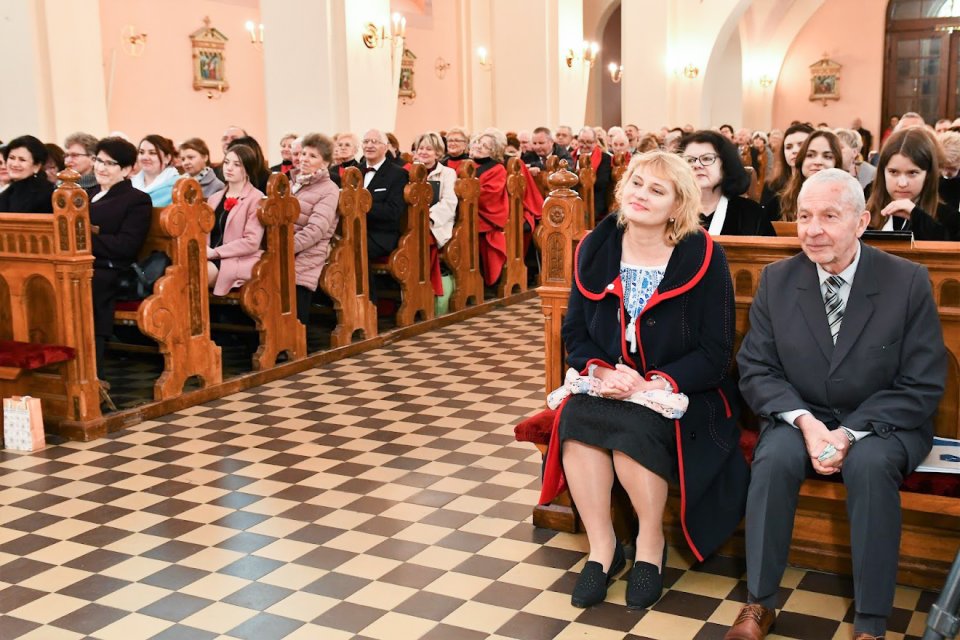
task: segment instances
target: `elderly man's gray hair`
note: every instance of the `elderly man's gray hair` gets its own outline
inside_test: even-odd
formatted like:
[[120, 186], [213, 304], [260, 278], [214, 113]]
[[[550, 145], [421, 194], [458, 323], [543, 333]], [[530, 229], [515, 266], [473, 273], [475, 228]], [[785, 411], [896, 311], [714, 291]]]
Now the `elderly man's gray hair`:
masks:
[[800, 190], [798, 197], [798, 208], [808, 190], [816, 185], [831, 185], [835, 184], [841, 187], [841, 208], [853, 210], [854, 215], [859, 215], [865, 211], [865, 200], [863, 190], [858, 180], [848, 172], [838, 168], [832, 168], [817, 172], [806, 180]]

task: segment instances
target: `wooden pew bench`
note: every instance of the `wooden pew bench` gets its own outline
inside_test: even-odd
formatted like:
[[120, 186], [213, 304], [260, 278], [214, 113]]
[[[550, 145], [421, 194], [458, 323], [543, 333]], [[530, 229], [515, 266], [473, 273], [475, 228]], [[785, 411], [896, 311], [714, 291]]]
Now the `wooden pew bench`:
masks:
[[476, 174], [476, 166], [471, 160], [465, 160], [460, 164], [455, 189], [458, 199], [457, 213], [450, 239], [441, 250], [440, 257], [450, 270], [454, 281], [454, 289], [449, 300], [449, 311], [459, 311], [471, 305], [477, 305], [483, 302], [484, 287], [479, 255], [478, 209], [480, 185]]
[[522, 161], [515, 156], [507, 161], [507, 177], [506, 186], [508, 197], [508, 220], [504, 232], [507, 249], [507, 257], [497, 287], [497, 295], [502, 298], [517, 293], [521, 293], [527, 290], [527, 269], [524, 258], [524, 198], [526, 190], [526, 178], [522, 171]]
[[[7, 341], [3, 373], [0, 377], [0, 397], [28, 395], [40, 398], [45, 421], [49, 429], [75, 439], [89, 440], [104, 434], [96, 372], [91, 291], [93, 268], [88, 202], [86, 194], [75, 182], [80, 176], [68, 170], [59, 175], [64, 184], [53, 193], [53, 215], [0, 213], [0, 340]], [[18, 345], [41, 345], [41, 350], [30, 357], [22, 351], [18, 356], [13, 350]]]
[[370, 265], [375, 274], [391, 276], [400, 286], [400, 304], [396, 314], [396, 326], [403, 327], [411, 325], [418, 321], [432, 320], [435, 315], [435, 294], [431, 279], [432, 263], [430, 245], [432, 238], [429, 222], [429, 212], [432, 196], [432, 188], [426, 181], [427, 171], [423, 164], [412, 164], [409, 173], [409, 182], [404, 188], [404, 199], [407, 205], [400, 222], [401, 234], [397, 246], [385, 261]]
[[338, 205], [338, 223], [337, 230], [331, 242], [331, 249], [320, 277], [320, 288], [333, 300], [337, 323], [330, 337], [331, 348], [336, 348], [351, 344], [356, 336], [369, 340], [377, 335], [377, 318], [376, 309], [369, 297], [369, 269], [367, 259], [367, 242], [366, 215], [372, 205], [371, 193], [363, 187], [363, 177], [358, 169], [351, 167], [344, 171]]
[[263, 253], [253, 269], [251, 278], [240, 289], [223, 296], [210, 296], [214, 304], [239, 305], [248, 316], [254, 320], [259, 337], [259, 346], [252, 358], [253, 371], [261, 371], [275, 366], [279, 355], [284, 352], [290, 361], [307, 357], [306, 330], [297, 318], [294, 249], [294, 225], [300, 213], [299, 202], [291, 195], [287, 176], [273, 173], [268, 181], [266, 197], [262, 201], [257, 215], [264, 228]]
[[[900, 493], [903, 512], [903, 531], [898, 579], [901, 584], [939, 590], [960, 546], [960, 475], [914, 473], [907, 479]], [[545, 202], [544, 228], [540, 240], [548, 247], [544, 285], [539, 290], [545, 322], [545, 363], [546, 393], [560, 385], [565, 367], [560, 331], [571, 284], [573, 256], [580, 227], [582, 202], [569, 194], [565, 184]], [[842, 574], [851, 573], [849, 537], [845, 505], [845, 487], [840, 483], [823, 479], [807, 479], [802, 486], [795, 522], [790, 561], [795, 565]], [[911, 246], [882, 246], [888, 251], [928, 266], [939, 311], [949, 360], [946, 390], [935, 420], [936, 435], [953, 438], [960, 437], [960, 256], [953, 242], [919, 242]], [[800, 249], [797, 238], [720, 237], [728, 259], [736, 297], [737, 347], [748, 329], [748, 312], [763, 266], [796, 254]], [[575, 508], [566, 492], [551, 504], [534, 507], [534, 525], [573, 532], [580, 529]], [[521, 422], [515, 430], [518, 440], [533, 442], [545, 455], [553, 416], [546, 411]], [[613, 492], [614, 520], [618, 535], [626, 539], [633, 535], [636, 520], [623, 489]], [[679, 494], [672, 490], [664, 523], [670, 542], [682, 548], [685, 544], [679, 521]], [[744, 554], [742, 529], [720, 550], [720, 554]], [[740, 445], [749, 461], [758, 434], [745, 427]], [[748, 414], [742, 422], [746, 426], [751, 420]]]
[[142, 301], [118, 302], [114, 317], [117, 324], [137, 327], [140, 332], [156, 341], [164, 360], [164, 370], [154, 385], [154, 399], [161, 400], [172, 398], [181, 394], [188, 379], [196, 376], [204, 388], [222, 382], [221, 349], [211, 340], [206, 265], [207, 235], [215, 223], [213, 212], [206, 203], [199, 185], [194, 179], [182, 179], [174, 187], [171, 205], [161, 209], [153, 209], [150, 231], [139, 256], [141, 260], [156, 251], [164, 252], [172, 262], [154, 285], [152, 294]]

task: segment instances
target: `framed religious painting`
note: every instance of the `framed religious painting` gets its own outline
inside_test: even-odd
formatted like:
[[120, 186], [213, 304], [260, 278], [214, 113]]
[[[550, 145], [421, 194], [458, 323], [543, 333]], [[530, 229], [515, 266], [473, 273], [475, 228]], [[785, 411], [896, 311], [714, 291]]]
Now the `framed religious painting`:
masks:
[[840, 100], [839, 84], [841, 65], [830, 59], [825, 57], [810, 66], [811, 78], [811, 91], [809, 101], [815, 101], [820, 100], [825, 107], [828, 100]]
[[226, 91], [229, 87], [225, 72], [225, 45], [228, 39], [222, 32], [211, 26], [209, 16], [203, 19], [204, 26], [190, 35], [192, 50], [193, 76], [193, 88], [198, 91], [207, 90]]
[[414, 66], [416, 57], [411, 50], [405, 48], [402, 54], [398, 93], [398, 96], [404, 104], [411, 102], [416, 98], [416, 92], [414, 86]]

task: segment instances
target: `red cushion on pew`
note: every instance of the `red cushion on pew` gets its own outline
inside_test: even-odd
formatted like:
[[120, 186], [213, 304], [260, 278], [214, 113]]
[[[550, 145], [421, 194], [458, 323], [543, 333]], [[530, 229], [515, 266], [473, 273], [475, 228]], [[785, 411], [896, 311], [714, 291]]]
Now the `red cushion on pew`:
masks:
[[16, 341], [0, 341], [0, 367], [10, 367], [28, 370], [37, 369], [55, 363], [71, 360], [75, 357], [75, 349], [67, 346], [31, 343]]
[[115, 311], [137, 311], [143, 300], [135, 300], [133, 301], [122, 301], [116, 302], [115, 307]]
[[[901, 491], [948, 497], [960, 497], [960, 474], [953, 474], [914, 472], [905, 478]], [[515, 437], [517, 441], [548, 445], [556, 410], [546, 409], [521, 421], [515, 428]], [[758, 432], [745, 429], [741, 430], [740, 449], [746, 460], [750, 462], [759, 436]], [[842, 481], [837, 475], [820, 479], [832, 481]]]

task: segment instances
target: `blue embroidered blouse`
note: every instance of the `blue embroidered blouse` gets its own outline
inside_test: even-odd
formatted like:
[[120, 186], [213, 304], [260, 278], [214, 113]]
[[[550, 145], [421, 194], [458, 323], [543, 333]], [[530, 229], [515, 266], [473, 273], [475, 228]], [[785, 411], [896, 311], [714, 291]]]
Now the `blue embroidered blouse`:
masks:
[[625, 340], [630, 345], [629, 349], [631, 353], [637, 353], [636, 336], [636, 319], [659, 285], [665, 273], [666, 265], [650, 267], [635, 266], [620, 262], [620, 273], [624, 294], [624, 308], [629, 317], [629, 321], [625, 329]]

